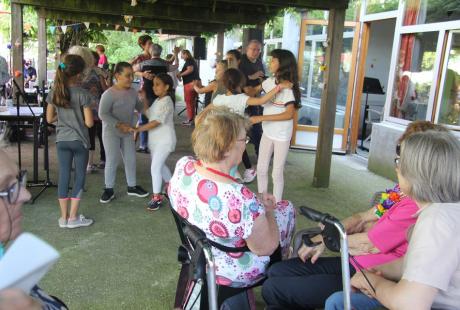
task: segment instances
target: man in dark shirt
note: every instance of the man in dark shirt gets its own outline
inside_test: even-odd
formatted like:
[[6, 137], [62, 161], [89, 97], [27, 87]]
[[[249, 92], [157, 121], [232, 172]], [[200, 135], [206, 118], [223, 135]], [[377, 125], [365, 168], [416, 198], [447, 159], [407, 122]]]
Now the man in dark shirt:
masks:
[[[246, 54], [242, 55], [241, 61], [239, 67], [240, 71], [245, 75], [246, 79], [246, 86], [251, 87], [257, 86], [261, 84], [265, 76], [265, 70], [260, 56], [262, 49], [262, 45], [259, 41], [255, 40], [251, 40], [248, 45], [246, 49]], [[257, 157], [259, 153], [259, 146], [262, 135], [262, 127], [261, 122], [252, 126], [250, 135], [251, 141], [254, 145]], [[262, 115], [263, 111], [263, 108], [259, 106], [252, 106], [248, 107], [247, 111], [250, 116]], [[244, 90], [247, 92], [247, 89]]]
[[24, 80], [25, 87], [29, 87], [29, 82], [35, 82], [37, 77], [37, 73], [35, 68], [31, 66], [31, 62], [30, 60], [25, 63], [24, 71], [24, 75], [25, 81]]

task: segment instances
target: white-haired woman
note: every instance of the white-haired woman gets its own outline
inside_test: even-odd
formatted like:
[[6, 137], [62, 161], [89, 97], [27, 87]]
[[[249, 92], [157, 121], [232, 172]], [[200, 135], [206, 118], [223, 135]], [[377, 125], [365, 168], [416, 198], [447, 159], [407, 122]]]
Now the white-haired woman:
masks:
[[[90, 104], [93, 111], [94, 126], [89, 129], [90, 144], [89, 157], [87, 168], [87, 172], [91, 173], [95, 171], [97, 167], [103, 169], [105, 165], [105, 153], [102, 138], [102, 123], [98, 115], [99, 103], [103, 92], [108, 88], [104, 76], [101, 72], [101, 69], [97, 65], [98, 60], [90, 49], [82, 46], [72, 46], [67, 53], [81, 56], [85, 62], [85, 69], [83, 72], [81, 87], [89, 92], [92, 97], [93, 102]], [[96, 136], [98, 137], [100, 148], [100, 161], [98, 165], [95, 165], [94, 158], [96, 140]]]
[[418, 218], [410, 237], [408, 250], [403, 262], [388, 268], [392, 278], [399, 272], [401, 277], [398, 283], [385, 278], [390, 278], [390, 274], [384, 271], [383, 276], [370, 272], [366, 272], [367, 279], [360, 273], [356, 273], [352, 279], [352, 285], [367, 295], [375, 298], [389, 309], [459, 309], [460, 291], [460, 242], [457, 238], [460, 234], [460, 142], [450, 132], [429, 131], [414, 134], [404, 140], [401, 146], [401, 155], [395, 158], [396, 169], [401, 190], [417, 202], [419, 207]]

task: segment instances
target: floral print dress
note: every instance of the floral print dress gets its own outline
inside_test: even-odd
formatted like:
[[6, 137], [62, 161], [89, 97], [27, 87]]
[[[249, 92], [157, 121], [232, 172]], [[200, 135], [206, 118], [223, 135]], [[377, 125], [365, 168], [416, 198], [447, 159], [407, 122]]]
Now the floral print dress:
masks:
[[[191, 157], [184, 157], [177, 162], [175, 171], [170, 183], [168, 191], [172, 208], [181, 216], [204, 231], [209, 239], [228, 247], [243, 247], [247, 245], [245, 241], [251, 234], [254, 221], [261, 215], [265, 214], [265, 208], [253, 192], [244, 185], [236, 183], [224, 183], [210, 180], [197, 173], [194, 165], [197, 161]], [[218, 284], [233, 287], [246, 287], [255, 284], [265, 276], [265, 272], [270, 260], [269, 256], [258, 256], [250, 252], [236, 253], [226, 253], [212, 247], [217, 268], [216, 275]], [[294, 208], [289, 201], [280, 201], [275, 210], [275, 217], [280, 233], [280, 245], [284, 256], [288, 253], [290, 242], [292, 238], [295, 223]]]

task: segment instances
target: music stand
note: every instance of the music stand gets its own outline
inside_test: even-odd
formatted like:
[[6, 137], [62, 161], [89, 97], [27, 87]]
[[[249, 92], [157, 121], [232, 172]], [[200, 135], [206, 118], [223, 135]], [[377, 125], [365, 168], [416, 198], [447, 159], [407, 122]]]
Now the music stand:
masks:
[[[57, 185], [53, 183], [50, 179], [49, 158], [49, 152], [48, 129], [49, 125], [46, 118], [47, 114], [47, 102], [45, 99], [46, 95], [45, 88], [45, 81], [42, 81], [42, 86], [40, 93], [40, 87], [37, 87], [37, 99], [41, 93], [41, 97], [42, 102], [41, 103], [44, 109], [42, 122], [41, 123], [41, 133], [43, 134], [44, 150], [43, 148], [44, 154], [44, 169], [46, 173], [46, 179], [41, 183], [29, 184], [28, 187], [42, 187], [40, 191], [32, 198], [31, 202], [34, 203], [45, 190], [51, 187], [57, 187]], [[35, 140], [39, 137], [34, 137]]]
[[367, 125], [366, 121], [369, 113], [368, 96], [370, 94], [376, 94], [381, 95], [385, 94], [379, 80], [377, 78], [365, 77], [364, 78], [363, 89], [363, 93], [366, 93], [365, 108], [362, 126], [361, 139], [360, 149], [364, 150], [369, 151], [369, 149], [363, 146], [364, 141], [366, 135]]

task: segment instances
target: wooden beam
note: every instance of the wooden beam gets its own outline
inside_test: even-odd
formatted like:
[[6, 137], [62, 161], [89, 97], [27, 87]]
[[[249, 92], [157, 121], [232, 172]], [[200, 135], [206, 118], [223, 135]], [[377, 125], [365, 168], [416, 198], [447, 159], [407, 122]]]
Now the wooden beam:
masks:
[[223, 55], [224, 51], [223, 52], [224, 46], [224, 39], [225, 33], [223, 32], [219, 32], [217, 35], [217, 46], [216, 51], [217, 49], [216, 60], [218, 60], [219, 61], [223, 59]]
[[[320, 9], [324, 10], [335, 9], [347, 9], [349, 0], [250, 0], [251, 4], [255, 5], [268, 6], [280, 7], [282, 8], [293, 7], [311, 9]], [[246, 5], [248, 1], [242, 0], [216, 0], [219, 2], [232, 3], [236, 3]]]
[[[126, 15], [137, 17], [153, 18], [152, 17], [173, 21], [203, 22], [221, 24], [255, 24], [261, 22], [265, 22], [268, 14], [264, 14], [263, 6], [259, 11], [249, 11], [243, 6], [235, 6], [236, 9], [232, 11], [228, 10], [217, 10], [213, 11], [210, 5], [208, 9], [204, 9], [189, 7], [184, 7], [179, 4], [173, 5], [169, 5], [158, 3], [152, 4], [143, 2], [139, 2], [137, 6], [134, 7], [130, 5], [129, 1], [116, 1], [100, 0], [96, 1], [88, 0], [62, 0], [58, 1], [42, 0], [14, 0], [11, 2], [38, 7], [42, 7], [48, 10], [57, 10], [78, 13], [87, 13], [107, 15], [115, 15], [119, 16]], [[266, 13], [273, 13], [272, 10]]]
[[320, 114], [317, 148], [314, 173], [313, 186], [318, 187], [329, 187], [330, 173], [334, 132], [337, 101], [337, 97], [339, 81], [339, 74], [343, 41], [343, 36], [345, 17], [345, 9], [334, 9], [329, 11], [328, 31], [327, 40], [328, 46], [326, 50], [325, 61], [324, 87], [322, 92]]
[[172, 21], [141, 18], [135, 18], [129, 23], [126, 22], [122, 16], [80, 13], [64, 11], [48, 10], [46, 12], [47, 18], [57, 20], [61, 20], [81, 22], [87, 22], [99, 24], [104, 24], [126, 26], [132, 28], [149, 30], [168, 29], [168, 30], [186, 31], [197, 33], [206, 32], [215, 32], [224, 31], [228, 28], [232, 28], [230, 24], [210, 24], [205, 22], [201, 23], [197, 23], [178, 21]]
[[46, 17], [44, 9], [40, 9], [38, 13], [38, 76], [37, 80], [40, 87], [43, 85], [43, 82], [47, 83], [47, 40], [46, 21]]
[[[22, 73], [24, 70], [23, 59], [24, 61], [23, 38], [23, 10], [22, 5], [11, 3], [11, 47], [13, 50], [12, 59], [13, 67], [13, 78], [15, 72], [18, 71]], [[21, 74], [21, 76], [15, 79], [19, 85], [22, 91], [24, 90], [24, 78]], [[16, 87], [14, 87], [14, 91], [13, 95], [16, 103]], [[22, 104], [22, 100], [20, 97], [20, 101]]]
[[[175, 35], [186, 36], [200, 36], [200, 32], [195, 32], [191, 30], [190, 31], [182, 30], [165, 29], [161, 28], [162, 35], [163, 34]], [[124, 31], [124, 27], [120, 27], [120, 29], [116, 30], [113, 25], [106, 26], [108, 25], [102, 23], [99, 27], [99, 25], [91, 24], [89, 29], [98, 30], [119, 31]], [[148, 30], [146, 31], [155, 30], [159, 30], [157, 29], [135, 28], [138, 30], [138, 34], [141, 35], [140, 29], [141, 30]], [[129, 28], [129, 32], [133, 32], [133, 28]]]

